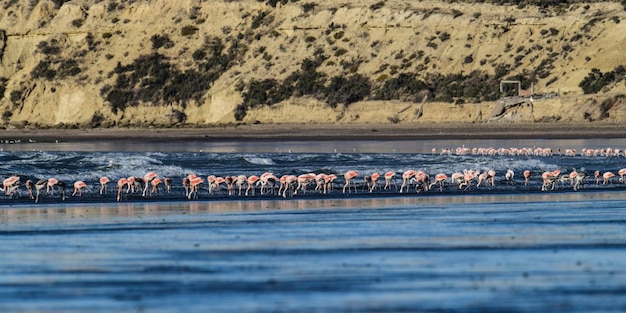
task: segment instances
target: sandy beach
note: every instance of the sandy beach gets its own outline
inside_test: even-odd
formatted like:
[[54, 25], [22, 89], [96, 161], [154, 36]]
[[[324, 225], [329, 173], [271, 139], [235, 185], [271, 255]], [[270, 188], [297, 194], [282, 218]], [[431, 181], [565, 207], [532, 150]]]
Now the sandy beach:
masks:
[[306, 125], [286, 124], [269, 124], [218, 126], [209, 128], [173, 128], [165, 129], [151, 128], [147, 129], [127, 128], [83, 129], [7, 129], [0, 131], [0, 136], [3, 141], [12, 140], [46, 142], [63, 141], [124, 140], [160, 141], [181, 140], [233, 141], [242, 140], [408, 140], [431, 139], [574, 139], [601, 138], [621, 138], [626, 136], [626, 126], [618, 124], [592, 123], [582, 124], [546, 123], [507, 124], [466, 123], [462, 124], [414, 124], [410, 125], [378, 124], [310, 124]]

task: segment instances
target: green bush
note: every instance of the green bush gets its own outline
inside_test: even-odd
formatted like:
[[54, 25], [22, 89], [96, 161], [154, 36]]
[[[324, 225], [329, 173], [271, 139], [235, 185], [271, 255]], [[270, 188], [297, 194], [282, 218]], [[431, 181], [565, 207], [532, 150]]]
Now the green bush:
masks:
[[255, 29], [261, 26], [264, 19], [269, 13], [264, 11], [260, 11], [259, 14], [254, 17], [250, 28]]
[[331, 78], [329, 85], [325, 88], [326, 100], [329, 105], [334, 108], [340, 103], [346, 106], [352, 103], [362, 100], [371, 94], [371, 85], [370, 80], [360, 74], [354, 74], [346, 78], [342, 76], [336, 76]]
[[6, 87], [8, 80], [8, 79], [4, 77], [0, 77], [0, 101], [3, 98], [6, 91]]
[[369, 6], [370, 10], [375, 11], [381, 8], [385, 5], [385, 2], [383, 1], [379, 1], [381, 2], [378, 2]]
[[160, 35], [156, 34], [151, 37], [152, 47], [153, 50], [157, 50], [162, 47], [166, 49], [172, 48], [174, 46], [174, 42], [170, 40], [169, 36], [167, 35]]
[[83, 19], [74, 19], [71, 23], [74, 27], [79, 28], [83, 25], [84, 21]]
[[48, 80], [53, 80], [56, 76], [56, 70], [52, 69], [50, 60], [41, 60], [33, 69], [30, 74], [32, 78], [44, 78]]
[[199, 29], [195, 26], [191, 25], [185, 25], [187, 26], [183, 26], [181, 30], [181, 35], [186, 36], [191, 36], [195, 34], [198, 30]]
[[304, 13], [307, 13], [314, 10], [317, 5], [318, 4], [310, 2], [308, 3], [302, 4], [302, 8]]
[[78, 65], [77, 61], [68, 59], [64, 60], [62, 60], [59, 64], [56, 77], [61, 78], [65, 78], [68, 76], [74, 76], [80, 73], [81, 71]]
[[49, 43], [45, 41], [41, 41], [37, 46], [37, 50], [41, 53], [48, 56], [60, 54], [60, 49], [58, 46], [58, 41], [55, 39], [51, 39]]
[[11, 91], [10, 96], [10, 100], [14, 107], [18, 107], [21, 103], [23, 95], [25, 91], [24, 89], [19, 89], [21, 90], [15, 90]]
[[579, 84], [585, 94], [597, 93], [601, 91], [604, 87], [610, 84], [623, 80], [626, 76], [626, 68], [620, 65], [613, 70], [605, 73], [602, 73], [599, 69], [595, 68], [591, 70], [591, 71]]

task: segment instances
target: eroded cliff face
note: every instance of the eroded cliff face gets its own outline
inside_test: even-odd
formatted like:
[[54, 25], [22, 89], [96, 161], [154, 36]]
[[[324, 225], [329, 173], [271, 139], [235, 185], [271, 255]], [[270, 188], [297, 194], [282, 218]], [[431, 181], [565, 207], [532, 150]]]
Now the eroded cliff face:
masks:
[[406, 72], [425, 79], [432, 75], [467, 75], [475, 71], [497, 76], [497, 70], [507, 70], [507, 76], [533, 80], [536, 93], [557, 93], [562, 97], [523, 103], [494, 114], [495, 102], [470, 103], [431, 101], [425, 92], [423, 99], [373, 100], [375, 96], [367, 96], [349, 105], [329, 105], [327, 100], [314, 94], [302, 94], [297, 90], [306, 80], [295, 82], [290, 97], [271, 105], [250, 106], [240, 121], [248, 123], [383, 123], [585, 121], [624, 122], [623, 81], [607, 85], [601, 95], [583, 96], [579, 84], [594, 67], [605, 73], [625, 64], [626, 28], [624, 9], [616, 3], [577, 5], [561, 11], [482, 4], [448, 3], [437, 1], [337, 1], [295, 2], [273, 7], [255, 0], [228, 1], [170, 0], [139, 1], [97, 0], [53, 1], [22, 1], [2, 0], [0, 6], [0, 80], [2, 123], [5, 127], [111, 127], [115, 126], [164, 127], [177, 125], [202, 126], [237, 123], [236, 114], [246, 95], [250, 97], [249, 82], [271, 79], [284, 82], [303, 70], [304, 60], [318, 60], [315, 71], [327, 76], [327, 85], [334, 77], [360, 74], [371, 82], [372, 95], [390, 79]]

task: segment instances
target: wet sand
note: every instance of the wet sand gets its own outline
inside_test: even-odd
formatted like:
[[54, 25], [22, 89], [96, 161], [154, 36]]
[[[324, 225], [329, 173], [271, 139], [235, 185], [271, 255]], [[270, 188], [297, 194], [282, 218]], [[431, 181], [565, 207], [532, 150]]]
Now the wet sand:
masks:
[[268, 124], [221, 126], [206, 128], [171, 128], [167, 129], [153, 128], [144, 129], [132, 128], [88, 129], [7, 129], [0, 132], [3, 141], [33, 141], [42, 142], [71, 141], [75, 142], [99, 140], [139, 140], [152, 142], [173, 140], [177, 141], [192, 140], [222, 141], [255, 140], [392, 140], [447, 139], [567, 139], [606, 138], [626, 138], [626, 126], [618, 124], [590, 123], [586, 124], [550, 123], [515, 124], [480, 124], [334, 124], [326, 125]]

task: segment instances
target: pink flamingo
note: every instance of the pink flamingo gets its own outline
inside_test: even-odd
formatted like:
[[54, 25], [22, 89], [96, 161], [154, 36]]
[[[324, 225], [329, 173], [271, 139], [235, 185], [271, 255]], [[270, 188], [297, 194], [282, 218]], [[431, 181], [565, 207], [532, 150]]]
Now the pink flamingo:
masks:
[[[343, 188], [343, 193], [345, 194], [346, 187], [348, 187], [351, 181], [358, 176], [358, 172], [354, 171], [355, 170], [350, 170], [344, 174], [345, 184]], [[354, 182], [354, 186], [355, 192], [357, 192], [356, 187], [356, 182]], [[350, 191], [349, 187], [348, 189], [348, 193]]]
[[531, 174], [530, 170], [525, 170], [523, 173], [524, 178], [525, 182], [525, 186], [529, 185], [528, 184], [529, 179], [531, 175]]
[[3, 180], [3, 186], [0, 190], [5, 192], [5, 195], [9, 195], [13, 193], [19, 187], [20, 179], [18, 176], [12, 176]]
[[75, 196], [78, 192], [78, 196], [82, 196], [82, 189], [88, 186], [87, 185], [84, 181], [76, 181], [73, 186], [74, 186], [74, 190], [72, 194], [72, 196]]
[[104, 176], [99, 179], [99, 181], [100, 185], [101, 183], [100, 194], [102, 194], [106, 193], [106, 186], [110, 181], [110, 179], [108, 177]]
[[150, 194], [154, 194], [158, 193], [159, 188], [158, 185], [164, 182], [159, 178], [157, 178], [159, 177], [155, 178], [150, 181], [150, 185], [152, 186]]
[[189, 188], [189, 193], [187, 196], [188, 199], [193, 199], [191, 198], [197, 199], [198, 197], [198, 193], [199, 185], [203, 183], [204, 181], [205, 180], [201, 178], [194, 175], [194, 177], [190, 178], [189, 183], [190, 187]]
[[603, 185], [610, 184], [612, 184], [612, 178], [616, 176], [614, 173], [610, 172], [606, 172], [602, 175], [603, 179]]
[[118, 203], [121, 199], [121, 196], [122, 190], [124, 187], [125, 186], [129, 185], [127, 184], [129, 183], [127, 178], [122, 178], [118, 180], [117, 184], [118, 188], [117, 199]]
[[402, 174], [403, 182], [400, 189], [400, 193], [404, 192], [403, 191], [404, 186], [407, 186], [407, 192], [410, 184], [410, 180], [417, 174], [417, 171], [413, 170], [407, 170]]
[[260, 181], [260, 177], [255, 175], [250, 175], [252, 176], [247, 177], [247, 188], [245, 192], [245, 196], [248, 196], [249, 191], [252, 189], [252, 193], [254, 196], [256, 188], [255, 190], [254, 185], [255, 184]]
[[[385, 185], [383, 189], [386, 190], [390, 188], [391, 188], [390, 185], [391, 180], [395, 177], [396, 173], [397, 172], [391, 171], [384, 173]], [[396, 187], [397, 189], [397, 184]], [[394, 183], [395, 185], [395, 182]]]
[[440, 174], [435, 175], [435, 179], [431, 185], [430, 184], [429, 189], [433, 187], [432, 186], [439, 184], [439, 192], [441, 192], [444, 185], [448, 178], [448, 176], [447, 175], [443, 173], [438, 173]]
[[381, 175], [379, 173], [375, 172], [370, 175], [371, 181], [372, 184], [370, 189], [370, 193], [374, 190], [376, 189], [377, 182]]
[[158, 178], [158, 175], [154, 172], [149, 172], [144, 175], [143, 179], [145, 186], [143, 192], [142, 191], [142, 196], [145, 197], [147, 196], [148, 189], [150, 184], [152, 180]]

